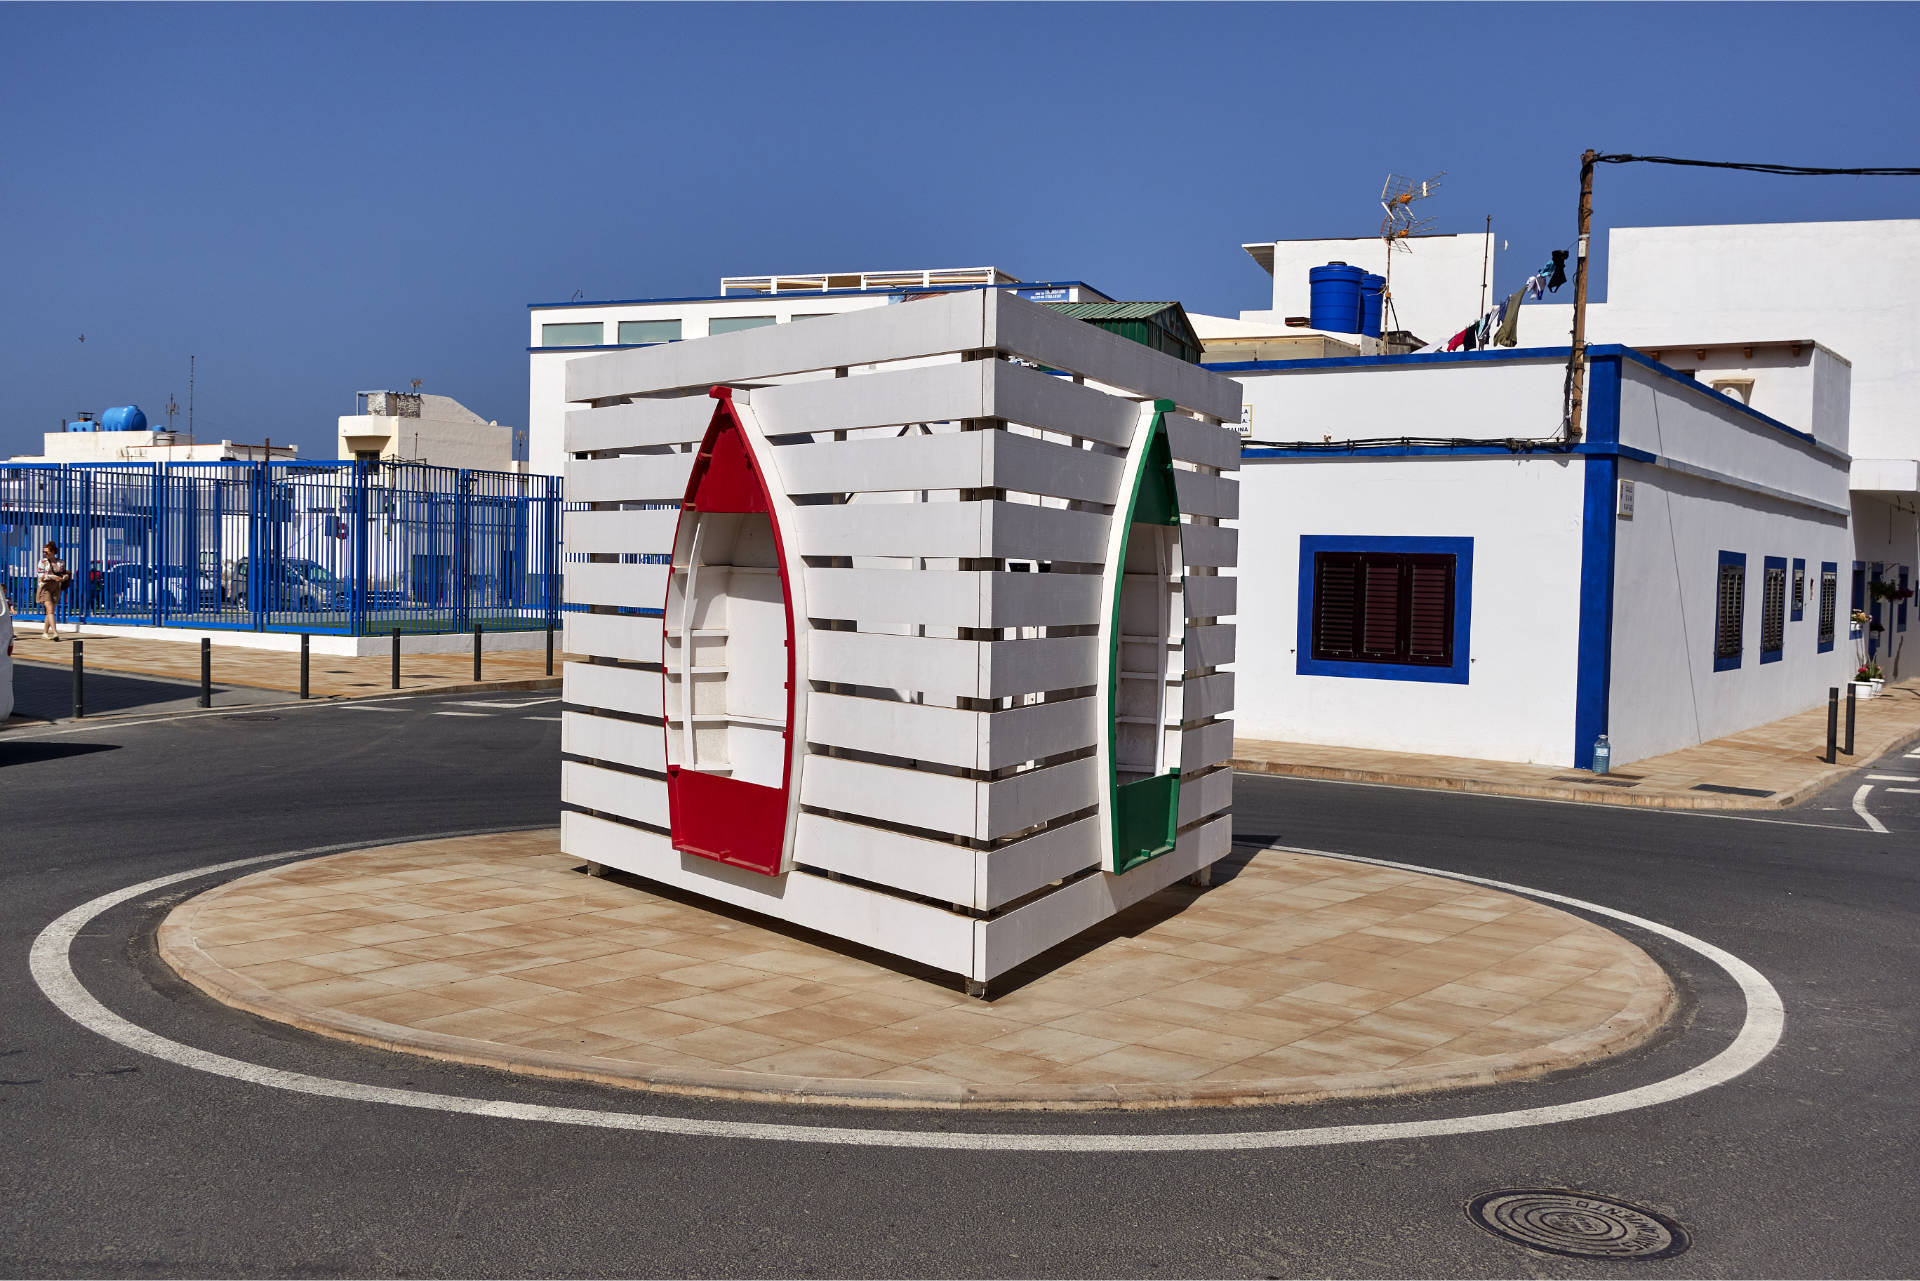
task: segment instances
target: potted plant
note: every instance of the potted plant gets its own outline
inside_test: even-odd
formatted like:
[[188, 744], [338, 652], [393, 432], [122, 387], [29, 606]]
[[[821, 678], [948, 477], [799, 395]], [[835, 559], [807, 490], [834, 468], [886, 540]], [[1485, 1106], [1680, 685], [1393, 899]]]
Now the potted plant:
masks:
[[1857, 697], [1870, 698], [1879, 692], [1884, 683], [1883, 671], [1877, 663], [1869, 659], [1860, 665], [1851, 683], [1860, 688], [1856, 690]]

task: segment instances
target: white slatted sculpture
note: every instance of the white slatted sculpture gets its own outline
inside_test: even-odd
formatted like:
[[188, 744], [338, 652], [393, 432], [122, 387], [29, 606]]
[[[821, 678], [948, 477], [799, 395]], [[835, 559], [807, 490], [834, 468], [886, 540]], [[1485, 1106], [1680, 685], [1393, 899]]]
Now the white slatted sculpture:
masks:
[[978, 985], [1225, 854], [1230, 846], [1232, 663], [1236, 496], [1238, 384], [1000, 291], [972, 292], [570, 363], [568, 432], [568, 497], [593, 509], [569, 514], [567, 586], [566, 648], [592, 657], [565, 670], [563, 847], [572, 855], [952, 971]]

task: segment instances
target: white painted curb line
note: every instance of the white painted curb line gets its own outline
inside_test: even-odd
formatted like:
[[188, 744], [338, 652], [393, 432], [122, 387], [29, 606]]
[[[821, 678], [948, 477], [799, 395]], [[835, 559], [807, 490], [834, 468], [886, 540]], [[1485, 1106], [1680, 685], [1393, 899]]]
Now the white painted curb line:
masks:
[[57, 1008], [89, 1031], [150, 1057], [245, 1083], [358, 1103], [380, 1103], [449, 1113], [690, 1137], [959, 1151], [1079, 1153], [1246, 1151], [1485, 1133], [1584, 1120], [1668, 1103], [1731, 1081], [1760, 1063], [1780, 1042], [1785, 1012], [1778, 994], [1764, 976], [1739, 958], [1679, 930], [1590, 902], [1494, 880], [1388, 861], [1316, 850], [1294, 852], [1416, 872], [1494, 888], [1598, 914], [1649, 931], [1698, 953], [1725, 971], [1741, 989], [1747, 1007], [1744, 1024], [1732, 1043], [1713, 1058], [1673, 1077], [1629, 1090], [1571, 1103], [1453, 1118], [1255, 1131], [1158, 1134], [960, 1133], [709, 1120], [490, 1100], [346, 1082], [257, 1065], [181, 1044], [133, 1024], [108, 1010], [82, 985], [70, 964], [70, 944], [93, 919], [124, 902], [177, 883], [250, 866], [367, 847], [371, 842], [352, 843], [242, 859], [164, 876], [98, 897], [65, 913], [41, 932], [31, 949], [30, 968], [35, 982]]

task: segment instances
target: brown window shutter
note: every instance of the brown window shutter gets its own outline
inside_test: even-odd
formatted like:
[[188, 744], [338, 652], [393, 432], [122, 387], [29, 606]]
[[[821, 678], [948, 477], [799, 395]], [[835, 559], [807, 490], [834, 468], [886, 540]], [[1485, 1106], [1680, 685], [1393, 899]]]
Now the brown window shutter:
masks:
[[1410, 556], [1410, 592], [1407, 658], [1410, 662], [1446, 664], [1451, 662], [1454, 558], [1439, 556]]
[[1361, 559], [1357, 554], [1317, 553], [1315, 557], [1315, 575], [1313, 648], [1316, 657], [1331, 659], [1352, 659], [1358, 656], [1357, 636], [1360, 613], [1360, 581]]
[[1364, 565], [1363, 628], [1362, 651], [1367, 658], [1392, 660], [1401, 653], [1400, 635], [1403, 612], [1400, 587], [1401, 566], [1399, 557], [1366, 557]]

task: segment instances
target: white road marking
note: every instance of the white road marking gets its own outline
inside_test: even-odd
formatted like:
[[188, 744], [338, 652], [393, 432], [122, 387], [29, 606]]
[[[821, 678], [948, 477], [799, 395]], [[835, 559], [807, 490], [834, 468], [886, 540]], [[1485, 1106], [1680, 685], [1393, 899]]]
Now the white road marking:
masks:
[[1671, 1078], [1600, 1097], [1562, 1104], [1452, 1118], [1218, 1133], [1124, 1134], [955, 1132], [763, 1123], [551, 1106], [375, 1086], [266, 1067], [189, 1046], [147, 1030], [106, 1009], [82, 984], [70, 965], [71, 943], [94, 918], [120, 904], [180, 882], [246, 867], [367, 846], [362, 842], [236, 860], [164, 876], [99, 896], [65, 913], [36, 936], [30, 955], [31, 976], [51, 1003], [84, 1028], [140, 1054], [249, 1084], [358, 1103], [378, 1103], [448, 1113], [690, 1137], [916, 1149], [1076, 1153], [1246, 1151], [1485, 1133], [1584, 1120], [1665, 1104], [1734, 1080], [1764, 1060], [1784, 1034], [1784, 1009], [1779, 995], [1762, 974], [1734, 955], [1674, 928], [1594, 903], [1491, 879], [1326, 851], [1292, 851], [1420, 873], [1481, 885], [1579, 909], [1635, 926], [1692, 950], [1725, 971], [1740, 988], [1746, 1005], [1745, 1021], [1733, 1041], [1713, 1057]]
[[[558, 716], [529, 716], [521, 719], [536, 721], [559, 722], [562, 718]], [[1900, 789], [1890, 789], [1893, 790], [1902, 790]]]
[[1867, 774], [1866, 779], [1874, 781], [1899, 782], [1920, 782], [1920, 776], [1911, 776], [1884, 774]]
[[446, 705], [456, 707], [496, 709], [509, 709], [533, 706], [560, 701], [557, 697], [530, 700], [512, 701], [450, 701]]
[[445, 711], [438, 711], [430, 714], [437, 716], [458, 717], [486, 717], [489, 713], [477, 712]]
[[1890, 793], [1909, 794], [1920, 794], [1920, 788], [1894, 787], [1889, 787], [1884, 789]]
[[343, 703], [334, 705], [343, 710], [391, 712], [404, 712], [412, 709], [388, 706], [380, 704], [356, 703]]
[[1865, 801], [1873, 789], [1871, 784], [1863, 784], [1857, 789], [1852, 802], [1852, 809], [1867, 825], [1871, 830], [1883, 834], [1887, 833], [1887, 828], [1867, 810]]

